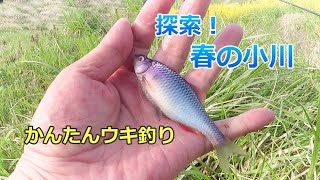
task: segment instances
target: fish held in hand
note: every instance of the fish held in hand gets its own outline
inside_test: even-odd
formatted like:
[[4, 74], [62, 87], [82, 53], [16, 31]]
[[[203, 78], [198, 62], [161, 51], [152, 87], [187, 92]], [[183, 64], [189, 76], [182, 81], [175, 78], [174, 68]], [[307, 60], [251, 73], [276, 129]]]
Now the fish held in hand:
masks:
[[155, 60], [150, 59], [143, 55], [136, 55], [134, 61], [134, 69], [143, 90], [147, 98], [155, 105], [169, 118], [182, 124], [198, 131], [208, 138], [216, 150], [219, 160], [221, 168], [228, 173], [229, 167], [228, 158], [232, 152], [233, 153], [244, 154], [244, 151], [224, 136], [207, 114], [198, 96], [189, 83], [182, 78], [179, 74], [165, 65]]

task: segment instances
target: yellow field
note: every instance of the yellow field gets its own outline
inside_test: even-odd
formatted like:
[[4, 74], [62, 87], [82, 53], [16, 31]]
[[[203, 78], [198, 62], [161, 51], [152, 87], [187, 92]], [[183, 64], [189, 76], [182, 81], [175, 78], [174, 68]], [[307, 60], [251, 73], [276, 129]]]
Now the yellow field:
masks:
[[[209, 16], [213, 15], [224, 18], [229, 19], [237, 18], [242, 16], [261, 11], [265, 11], [271, 9], [275, 7], [290, 7], [295, 8], [285, 3], [281, 2], [278, 0], [258, 0], [254, 1], [253, 0], [243, 3], [239, 3], [223, 4], [221, 3], [217, 4], [213, 3], [209, 6], [208, 13]], [[289, 0], [289, 2], [293, 3], [302, 7], [309, 9], [313, 11], [319, 12], [320, 10], [319, 2], [316, 1], [318, 0]], [[173, 9], [170, 13], [177, 13], [177, 9]]]

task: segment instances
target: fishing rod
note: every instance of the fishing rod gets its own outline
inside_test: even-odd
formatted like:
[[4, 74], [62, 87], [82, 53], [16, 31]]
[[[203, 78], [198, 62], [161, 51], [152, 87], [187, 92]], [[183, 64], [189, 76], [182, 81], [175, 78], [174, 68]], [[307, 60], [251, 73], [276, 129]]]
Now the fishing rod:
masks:
[[290, 2], [283, 0], [278, 0], [285, 3], [286, 3], [290, 5], [298, 8], [313, 14], [319, 16], [320, 18], [320, 13], [315, 12], [300, 6], [294, 4]]

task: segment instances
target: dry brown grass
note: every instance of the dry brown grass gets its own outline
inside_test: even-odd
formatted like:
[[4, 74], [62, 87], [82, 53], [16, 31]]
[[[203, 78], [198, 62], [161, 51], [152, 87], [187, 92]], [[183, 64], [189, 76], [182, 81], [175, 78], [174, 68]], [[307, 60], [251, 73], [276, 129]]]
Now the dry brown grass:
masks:
[[[308, 18], [305, 14], [297, 13], [294, 13], [290, 14], [286, 14], [282, 16], [279, 20], [279, 26], [281, 27], [281, 31], [283, 36], [283, 40], [288, 43], [290, 43], [295, 42], [296, 50], [300, 54], [302, 55], [309, 65], [310, 67], [315, 68], [320, 68], [320, 42], [317, 41], [306, 32], [305, 28]], [[315, 32], [318, 29], [314, 29]]]
[[[66, 0], [5, 0], [0, 6], [0, 15], [1, 19], [0, 24], [0, 28], [12, 28], [39, 29], [39, 27], [48, 28], [52, 28], [53, 26], [62, 22], [63, 13], [68, 11], [69, 7]], [[74, 3], [82, 7], [89, 8], [95, 8], [93, 7], [101, 8], [113, 6], [113, 7], [121, 5], [121, 0], [116, 0], [111, 2], [111, 0], [75, 0]]]
[[54, 23], [55, 24], [59, 23], [65, 9], [66, 5], [63, 0], [52, 0], [50, 1], [46, 0], [42, 1], [38, 0], [13, 0], [9, 1], [4, 0], [4, 4], [0, 5], [1, 27], [12, 28], [28, 28], [33, 29], [34, 27], [41, 26], [51, 27]]

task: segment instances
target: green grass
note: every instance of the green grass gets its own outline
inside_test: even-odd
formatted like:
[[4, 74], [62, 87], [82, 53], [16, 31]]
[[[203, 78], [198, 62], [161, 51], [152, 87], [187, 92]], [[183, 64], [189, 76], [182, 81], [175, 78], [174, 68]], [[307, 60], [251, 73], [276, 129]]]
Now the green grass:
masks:
[[[291, 70], [276, 68], [271, 70], [265, 65], [261, 65], [257, 70], [250, 70], [244, 65], [233, 70], [223, 70], [215, 84], [210, 88], [205, 104], [210, 116], [215, 120], [234, 116], [254, 108], [265, 107], [272, 109], [276, 114], [276, 120], [258, 132], [251, 133], [237, 140], [237, 144], [243, 147], [248, 153], [247, 157], [233, 156], [230, 160], [232, 174], [224, 175], [216, 162], [217, 158], [214, 151], [192, 162], [178, 176], [185, 179], [320, 179], [320, 158], [319, 154], [320, 146], [320, 75], [319, 70], [308, 69], [311, 65], [306, 62], [306, 55], [311, 53], [313, 47], [309, 46], [301, 48], [301, 44], [292, 41], [295, 45], [295, 69]], [[13, 170], [23, 150], [23, 143], [24, 131], [45, 91], [57, 74], [65, 67], [83, 56], [98, 44], [103, 35], [118, 18], [127, 16], [132, 22], [142, 5], [128, 0], [126, 7], [117, 9], [107, 20], [100, 17], [99, 11], [88, 10], [77, 8], [72, 4], [72, 10], [65, 14], [63, 26], [48, 30], [40, 29], [36, 31], [7, 29], [0, 32], [0, 129], [0, 176], [8, 176]], [[289, 7], [276, 7], [270, 10], [257, 12], [232, 19], [218, 19], [217, 28], [219, 32], [226, 24], [237, 23], [243, 26], [245, 30], [244, 39], [239, 46], [243, 50], [255, 42], [267, 48], [271, 43], [291, 43], [283, 38], [284, 34], [279, 25], [279, 20], [283, 15], [293, 13], [304, 13], [299, 10]], [[315, 16], [308, 14], [304, 14], [307, 19], [299, 30], [311, 38], [306, 40], [315, 42], [320, 40], [319, 29], [320, 20]], [[215, 40], [213, 36], [207, 36], [209, 23], [205, 19], [203, 36], [196, 38], [195, 43], [209, 43]], [[152, 56], [161, 42], [158, 38], [154, 43], [151, 52]], [[187, 63], [183, 73], [190, 69], [191, 64]]]

